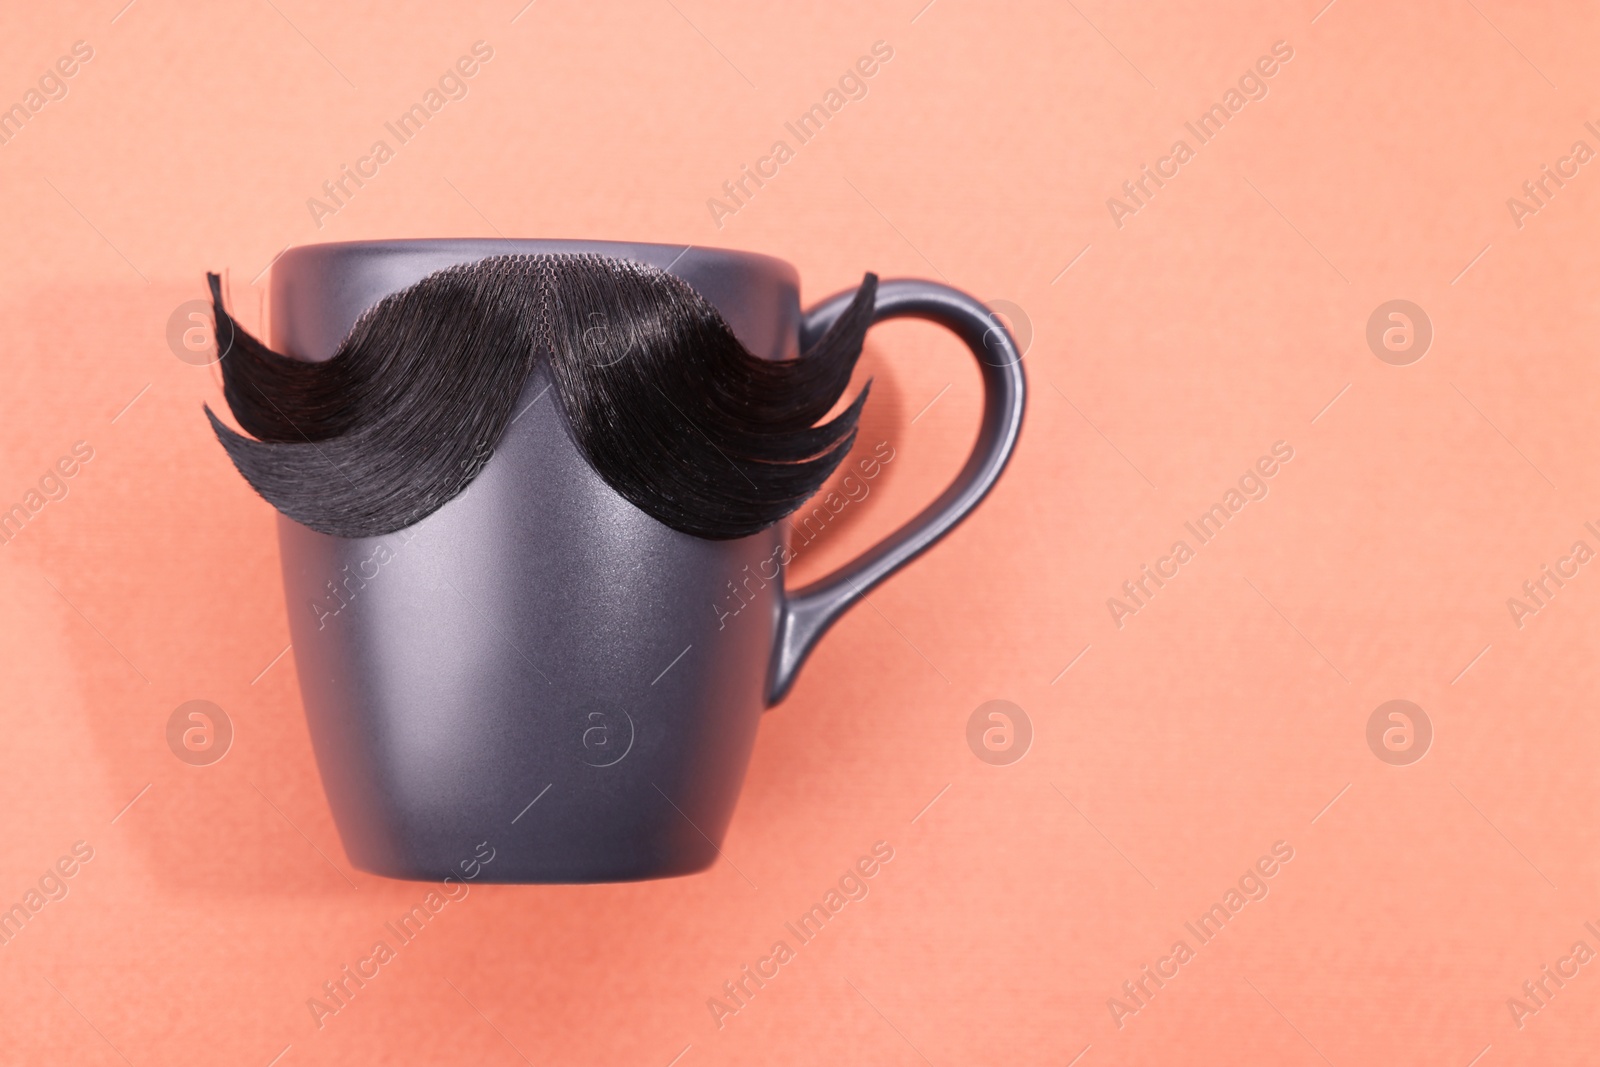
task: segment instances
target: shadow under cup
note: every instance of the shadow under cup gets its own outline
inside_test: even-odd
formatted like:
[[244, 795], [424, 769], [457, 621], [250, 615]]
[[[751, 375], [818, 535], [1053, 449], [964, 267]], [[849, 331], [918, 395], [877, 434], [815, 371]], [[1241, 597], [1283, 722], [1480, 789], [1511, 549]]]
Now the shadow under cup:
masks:
[[[734, 808], [763, 710], [782, 697], [811, 644], [851, 601], [948, 531], [989, 490], [1010, 452], [1023, 409], [1020, 356], [982, 304], [933, 282], [890, 282], [879, 288], [877, 319], [910, 314], [947, 324], [979, 355], [987, 396], [979, 446], [945, 496], [834, 579], [786, 596], [781, 573], [788, 523], [734, 541], [705, 540], [664, 526], [619, 495], [591, 468], [570, 438], [542, 361], [530, 373], [513, 422], [468, 490], [411, 527], [378, 538], [329, 537], [278, 515], [283, 575], [294, 655], [318, 766], [349, 859], [360, 869], [397, 878], [437, 879], [478, 870], [477, 880], [532, 883], [617, 881], [686, 874], [713, 864]], [[272, 268], [272, 348], [309, 361], [329, 359], [358, 317], [379, 300], [449, 266], [507, 254], [595, 253], [656, 266], [683, 279], [717, 308], [747, 350], [766, 359], [792, 358], [842, 311], [848, 292], [802, 315], [796, 271], [783, 261], [747, 253], [643, 244], [565, 241], [426, 240], [316, 245], [289, 251]]]

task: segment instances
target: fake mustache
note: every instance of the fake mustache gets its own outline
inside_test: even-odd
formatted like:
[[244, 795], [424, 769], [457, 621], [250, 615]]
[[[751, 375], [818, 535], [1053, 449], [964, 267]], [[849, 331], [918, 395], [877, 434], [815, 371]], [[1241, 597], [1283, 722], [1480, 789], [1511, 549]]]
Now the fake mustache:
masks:
[[797, 360], [764, 360], [745, 349], [714, 307], [681, 279], [653, 267], [596, 255], [517, 255], [447, 268], [383, 299], [362, 315], [330, 360], [314, 363], [279, 355], [245, 332], [224, 310], [219, 276], [208, 273], [226, 402], [248, 438], [224, 426], [207, 405], [206, 416], [238, 471], [261, 496], [288, 517], [322, 533], [349, 538], [380, 536], [414, 524], [464, 491], [493, 453], [537, 360], [546, 359], [552, 387], [572, 438], [595, 471], [619, 494], [663, 524], [694, 536], [721, 541], [753, 534], [779, 521], [815, 493], [850, 450], [870, 382], [841, 414], [817, 426], [846, 389], [872, 316], [877, 278], [868, 272], [847, 311]]

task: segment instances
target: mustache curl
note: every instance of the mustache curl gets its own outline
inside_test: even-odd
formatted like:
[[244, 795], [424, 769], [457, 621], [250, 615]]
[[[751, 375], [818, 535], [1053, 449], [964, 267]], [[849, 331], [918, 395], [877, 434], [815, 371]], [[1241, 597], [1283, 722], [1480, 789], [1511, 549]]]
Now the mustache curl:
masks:
[[329, 360], [315, 363], [278, 354], [244, 331], [223, 307], [219, 276], [208, 273], [226, 403], [248, 438], [224, 425], [207, 405], [205, 415], [237, 470], [260, 495], [286, 516], [322, 533], [348, 538], [375, 537], [413, 525], [464, 491], [493, 454], [533, 369], [543, 360], [570, 436], [595, 471], [619, 494], [664, 525], [694, 536], [721, 541], [755, 534], [781, 520], [814, 494], [850, 451], [871, 382], [838, 415], [819, 424], [846, 390], [872, 316], [878, 277], [868, 272], [847, 310], [797, 360], [764, 360], [743, 347], [716, 309], [683, 280], [656, 268], [599, 255], [497, 256], [441, 270], [380, 301], [363, 314]]

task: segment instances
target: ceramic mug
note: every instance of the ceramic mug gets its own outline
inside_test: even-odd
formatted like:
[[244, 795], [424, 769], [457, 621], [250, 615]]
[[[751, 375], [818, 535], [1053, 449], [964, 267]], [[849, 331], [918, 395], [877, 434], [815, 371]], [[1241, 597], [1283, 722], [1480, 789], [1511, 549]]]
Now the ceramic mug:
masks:
[[[951, 530], [995, 484], [1017, 440], [1026, 395], [1020, 353], [1000, 320], [978, 301], [944, 284], [889, 279], [878, 288], [874, 321], [913, 316], [956, 332], [979, 360], [985, 394], [981, 426], [972, 454], [950, 487], [911, 521], [840, 571], [798, 591], [783, 588], [790, 523], [736, 540], [708, 541], [663, 526], [612, 490], [583, 458], [568, 435], [541, 363], [530, 375], [515, 418], [469, 489], [420, 522], [386, 537], [347, 539], [320, 534], [279, 514], [281, 558], [295, 660], [319, 768], [346, 851], [357, 868], [391, 877], [429, 879], [460, 874], [486, 842], [496, 858], [480, 877], [505, 882], [598, 882], [663, 877], [711, 866], [734, 808], [762, 711], [784, 697], [815, 640], [852, 602]], [[590, 253], [642, 262], [679, 276], [715, 306], [747, 349], [763, 358], [789, 359], [822, 334], [849, 302], [849, 291], [801, 312], [797, 271], [781, 260], [744, 252], [634, 243], [528, 240], [406, 240], [313, 245], [285, 252], [272, 269], [271, 347], [294, 358], [325, 361], [368, 307], [440, 269], [504, 254]]]

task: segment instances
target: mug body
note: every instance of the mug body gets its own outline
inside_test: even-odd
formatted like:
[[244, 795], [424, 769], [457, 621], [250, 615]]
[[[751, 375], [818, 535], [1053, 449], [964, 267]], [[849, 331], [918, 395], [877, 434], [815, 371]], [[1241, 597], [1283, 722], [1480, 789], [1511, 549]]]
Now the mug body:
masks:
[[[494, 850], [479, 879], [513, 882], [586, 882], [637, 879], [691, 873], [713, 864], [736, 801], [766, 698], [782, 592], [787, 523], [732, 542], [703, 540], [665, 527], [616, 493], [591, 468], [571, 440], [542, 361], [529, 376], [516, 418], [468, 490], [413, 526], [379, 538], [328, 537], [278, 515], [282, 564], [293, 650], [317, 761], [346, 852], [358, 868], [395, 878], [438, 879], [475, 869], [484, 843]], [[789, 264], [760, 255], [674, 246], [573, 241], [423, 240], [312, 245], [287, 252], [273, 268], [271, 338], [275, 350], [300, 359], [327, 360], [365, 309], [441, 268], [504, 254], [594, 253], [642, 262], [675, 273], [716, 306], [746, 348], [767, 359], [796, 355], [800, 317], [798, 279]]]

